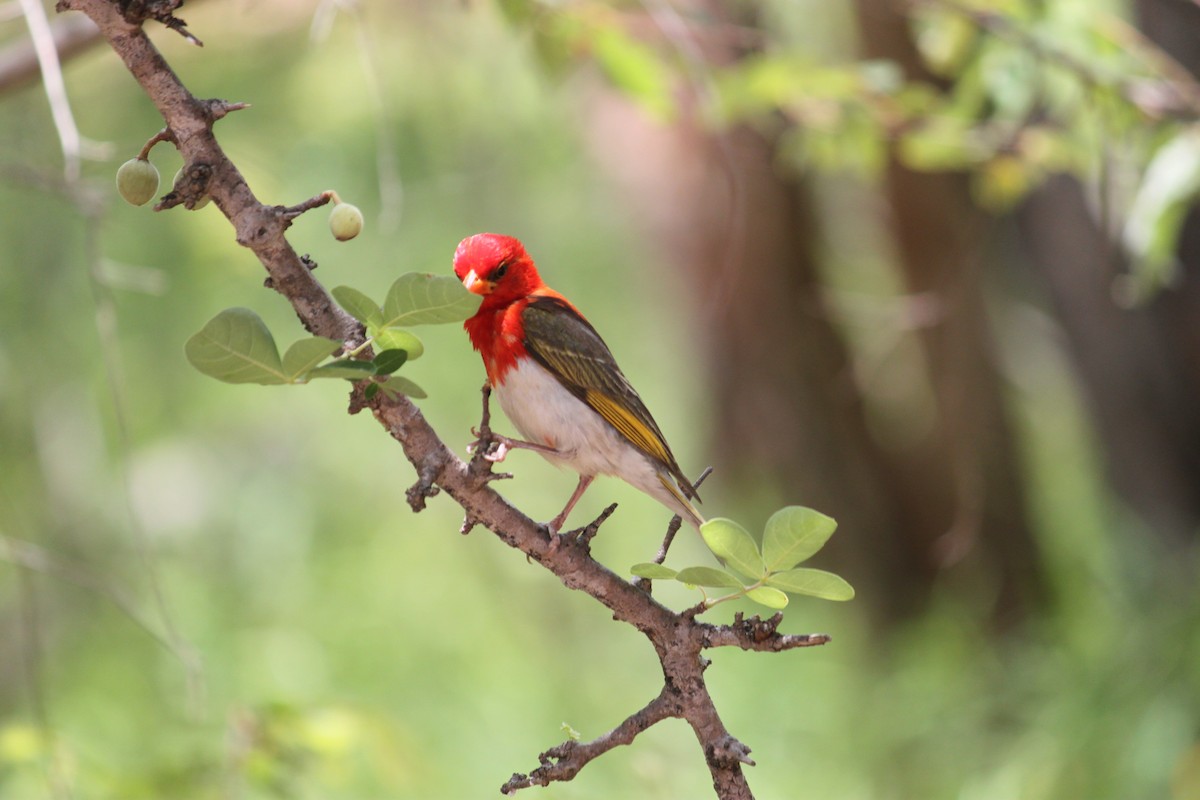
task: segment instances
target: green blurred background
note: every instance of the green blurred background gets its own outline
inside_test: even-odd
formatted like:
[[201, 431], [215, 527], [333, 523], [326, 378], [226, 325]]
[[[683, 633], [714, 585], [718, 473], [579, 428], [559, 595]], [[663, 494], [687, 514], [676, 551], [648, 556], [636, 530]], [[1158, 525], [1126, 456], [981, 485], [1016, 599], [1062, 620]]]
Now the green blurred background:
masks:
[[[263, 202], [293, 204], [330, 187], [366, 212], [366, 233], [345, 245], [331, 239], [322, 210], [300, 217], [289, 236], [327, 286], [348, 284], [379, 298], [403, 271], [447, 272], [458, 240], [483, 229], [522, 237], [551, 285], [573, 298], [606, 338], [691, 473], [713, 463], [703, 509], [756, 529], [781, 504], [808, 504], [840, 519], [841, 529], [813, 565], [838, 570], [859, 590], [848, 605], [794, 598], [783, 629], [832, 633], [831, 646], [776, 655], [715, 651], [708, 681], [727, 727], [754, 750], [750, 784], [760, 798], [1200, 798], [1200, 661], [1195, 554], [1200, 511], [1200, 226], [1190, 208], [1200, 179], [1193, 72], [1200, 60], [1200, 7], [1179, 1], [891, 5], [886, 2], [408, 3], [208, 0], [181, 11], [203, 49], [156, 25], [150, 34], [193, 93], [253, 104], [217, 124], [219, 140]], [[415, 476], [399, 449], [367, 415], [346, 416], [347, 391], [334, 380], [303, 387], [226, 386], [201, 376], [182, 359], [183, 342], [223, 307], [253, 307], [285, 345], [304, 334], [216, 208], [155, 214], [117, 199], [111, 176], [162, 124], [153, 107], [104, 45], [70, 58], [64, 73], [76, 124], [103, 152], [64, 184], [60, 144], [40, 82], [0, 82], [0, 798], [453, 798], [490, 796], [572, 727], [592, 739], [656, 695], [662, 676], [643, 638], [482, 530], [459, 536], [460, 509], [443, 496], [415, 516], [403, 499]], [[704, 760], [685, 724], [670, 720], [590, 765], [574, 782], [528, 793], [564, 798], [711, 796]], [[404, 370], [430, 394], [419, 405], [445, 440], [461, 450], [478, 420], [482, 368], [459, 326], [420, 329], [427, 354]], [[618, 573], [654, 554], [666, 522], [662, 508], [622, 484], [604, 479], [580, 503], [577, 523], [619, 500], [593, 551]], [[500, 491], [534, 519], [559, 510], [576, 479], [518, 452]], [[697, 536], [681, 536], [668, 564], [709, 563]], [[11, 3], [0, 38], [8, 55], [30, 36]], [[166, 180], [181, 164], [169, 144], [151, 155]], [[692, 592], [655, 587], [676, 608], [696, 601]]]

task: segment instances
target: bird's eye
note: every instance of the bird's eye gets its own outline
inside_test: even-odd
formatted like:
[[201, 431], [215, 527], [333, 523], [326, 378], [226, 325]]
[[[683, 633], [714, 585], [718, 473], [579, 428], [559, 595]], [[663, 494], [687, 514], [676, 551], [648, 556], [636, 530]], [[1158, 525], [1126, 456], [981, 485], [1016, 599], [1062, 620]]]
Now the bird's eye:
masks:
[[504, 277], [508, 270], [509, 266], [509, 262], [503, 262], [493, 271], [492, 280], [498, 280]]

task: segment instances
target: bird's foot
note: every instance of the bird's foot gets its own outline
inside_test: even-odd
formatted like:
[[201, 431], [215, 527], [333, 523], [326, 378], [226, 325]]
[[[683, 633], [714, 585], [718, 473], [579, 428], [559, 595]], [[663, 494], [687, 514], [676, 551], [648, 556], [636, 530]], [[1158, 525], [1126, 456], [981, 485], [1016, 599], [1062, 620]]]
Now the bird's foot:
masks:
[[467, 446], [467, 452], [473, 454], [482, 444], [485, 448], [481, 455], [486, 460], [495, 463], [503, 461], [512, 449], [529, 449], [547, 455], [563, 455], [553, 447], [536, 443], [511, 438], [488, 431], [483, 433], [472, 427], [472, 435], [478, 437]]
[[546, 533], [549, 538], [549, 550], [551, 553], [556, 552], [559, 548], [563, 539], [563, 535], [559, 533], [561, 527], [562, 521], [557, 518], [540, 526]]

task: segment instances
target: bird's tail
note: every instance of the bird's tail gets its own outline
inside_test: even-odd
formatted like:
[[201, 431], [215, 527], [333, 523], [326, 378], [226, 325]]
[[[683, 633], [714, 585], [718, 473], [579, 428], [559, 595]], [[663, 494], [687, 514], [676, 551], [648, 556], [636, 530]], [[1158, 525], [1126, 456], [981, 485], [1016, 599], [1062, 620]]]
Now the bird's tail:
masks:
[[[675, 502], [671, 506], [678, 514], [697, 528], [706, 521], [669, 474], [660, 471], [659, 479], [664, 487]], [[693, 488], [693, 496], [695, 496]]]

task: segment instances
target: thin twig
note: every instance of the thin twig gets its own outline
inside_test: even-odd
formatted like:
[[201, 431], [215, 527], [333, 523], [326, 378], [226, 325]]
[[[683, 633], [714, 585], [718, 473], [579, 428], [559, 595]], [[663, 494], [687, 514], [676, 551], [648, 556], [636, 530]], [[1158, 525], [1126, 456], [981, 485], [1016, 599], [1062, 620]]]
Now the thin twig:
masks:
[[[39, 79], [42, 73], [38, 51], [33, 41], [14, 40], [0, 50], [0, 95], [20, 89]], [[54, 21], [50, 26], [50, 35], [59, 63], [64, 62], [103, 40], [98, 29], [92, 21], [84, 17], [73, 17]], [[12, 0], [11, 7], [17, 9], [17, 16], [22, 16], [24, 12], [19, 9], [23, 0]]]
[[43, 87], [46, 94], [64, 158], [64, 174], [69, 185], [76, 182], [81, 174], [82, 139], [72, 113], [64, 82], [53, 33], [41, 0], [20, 0], [41, 73]]
[[528, 774], [516, 773], [501, 788], [501, 794], [512, 795], [521, 789], [536, 786], [546, 786], [555, 781], [568, 781], [574, 778], [586, 764], [615, 747], [631, 744], [640, 733], [662, 720], [680, 716], [680, 708], [677, 699], [665, 686], [661, 693], [642, 709], [630, 716], [614, 729], [589, 742], [567, 741], [539, 755], [540, 766]]
[[[682, 526], [682, 518], [678, 515], [674, 515], [670, 521], [663, 541], [658, 552], [652, 562], [660, 565], [664, 563], [673, 540]], [[714, 470], [711, 465], [705, 468], [693, 484], [694, 488], [698, 489]], [[646, 580], [647, 589], [650, 583]]]

